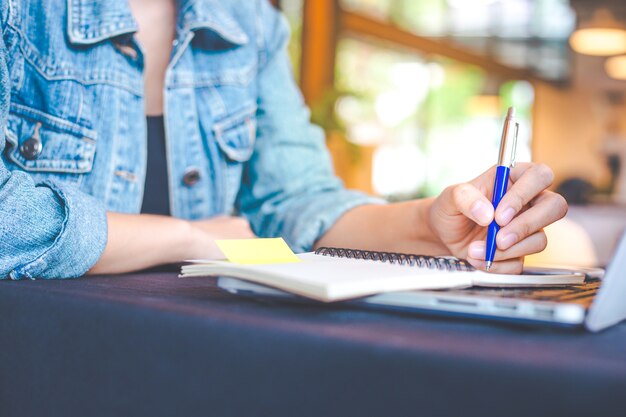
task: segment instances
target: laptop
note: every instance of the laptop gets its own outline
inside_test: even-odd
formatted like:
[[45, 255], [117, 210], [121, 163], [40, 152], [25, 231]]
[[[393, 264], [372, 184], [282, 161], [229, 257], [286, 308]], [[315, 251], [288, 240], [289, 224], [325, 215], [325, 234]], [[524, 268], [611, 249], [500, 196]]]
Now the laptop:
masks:
[[[478, 318], [510, 322], [586, 329], [593, 332], [599, 331], [626, 319], [626, 230], [622, 236], [612, 259], [606, 271], [598, 268], [583, 268], [575, 270], [586, 274], [585, 284], [566, 287], [495, 288], [477, 287], [457, 289], [418, 291], [390, 292], [348, 301], [337, 302], [338, 305], [429, 314]], [[250, 297], [270, 298], [312, 303], [316, 302], [272, 288], [229, 277], [221, 277], [217, 279], [219, 288], [230, 293]]]

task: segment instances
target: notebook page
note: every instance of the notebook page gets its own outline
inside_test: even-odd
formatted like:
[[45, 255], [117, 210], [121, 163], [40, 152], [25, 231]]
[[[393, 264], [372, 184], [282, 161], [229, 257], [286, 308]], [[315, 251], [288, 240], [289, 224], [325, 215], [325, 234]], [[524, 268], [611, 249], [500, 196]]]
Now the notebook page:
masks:
[[191, 265], [183, 267], [183, 276], [214, 275], [221, 274], [249, 280], [324, 301], [331, 301], [364, 296], [382, 292], [424, 289], [452, 288], [471, 285], [473, 272], [456, 271], [452, 272], [365, 260], [337, 258], [306, 253], [298, 255], [302, 262], [282, 264], [244, 265], [219, 262]]

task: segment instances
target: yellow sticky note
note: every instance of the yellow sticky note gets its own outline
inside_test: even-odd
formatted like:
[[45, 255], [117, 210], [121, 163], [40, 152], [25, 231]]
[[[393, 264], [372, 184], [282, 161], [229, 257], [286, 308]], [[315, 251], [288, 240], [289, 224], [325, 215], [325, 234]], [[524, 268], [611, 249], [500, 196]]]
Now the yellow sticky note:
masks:
[[233, 263], [244, 264], [272, 264], [300, 262], [300, 260], [292, 251], [282, 238], [258, 238], [254, 239], [238, 239], [216, 240], [216, 243], [229, 261]]

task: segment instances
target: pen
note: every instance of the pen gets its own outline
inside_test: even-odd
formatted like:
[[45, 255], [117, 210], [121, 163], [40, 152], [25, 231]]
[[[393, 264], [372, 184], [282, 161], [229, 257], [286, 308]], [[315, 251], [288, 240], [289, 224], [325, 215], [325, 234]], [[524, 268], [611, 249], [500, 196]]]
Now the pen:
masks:
[[[515, 156], [519, 126], [515, 118], [515, 107], [510, 107], [507, 113], [502, 134], [494, 184], [492, 203], [495, 211], [500, 201], [506, 192], [509, 178], [510, 170], [515, 164]], [[492, 265], [496, 249], [496, 235], [501, 228], [494, 219], [488, 227], [486, 246], [486, 269], [488, 272]]]

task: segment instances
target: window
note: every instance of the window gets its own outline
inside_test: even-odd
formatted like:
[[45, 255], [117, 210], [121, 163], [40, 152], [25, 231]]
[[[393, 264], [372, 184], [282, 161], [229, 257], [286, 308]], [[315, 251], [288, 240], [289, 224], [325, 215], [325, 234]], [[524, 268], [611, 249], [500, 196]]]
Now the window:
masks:
[[330, 42], [324, 45], [326, 55], [319, 55], [320, 44], [307, 44], [299, 25], [293, 33], [304, 41], [303, 58], [308, 54], [307, 45], [316, 50], [316, 59], [307, 61], [302, 77], [306, 78], [308, 72], [317, 74], [314, 80], [301, 79], [305, 96], [313, 109], [314, 117], [336, 139], [338, 131], [352, 149], [347, 155], [330, 146], [336, 159], [352, 158], [352, 169], [371, 176], [365, 186], [362, 181], [353, 182], [344, 169], [338, 170], [348, 185], [374, 192], [393, 200], [436, 195], [446, 186], [478, 175], [496, 162], [504, 115], [508, 106], [515, 105], [520, 123], [517, 161], [530, 160], [534, 87], [528, 80], [538, 79], [563, 83], [569, 76], [569, 53], [567, 38], [574, 24], [574, 14], [566, 0], [282, 0], [283, 10], [298, 10], [294, 16], [308, 28], [307, 37], [312, 38], [316, 33]]

